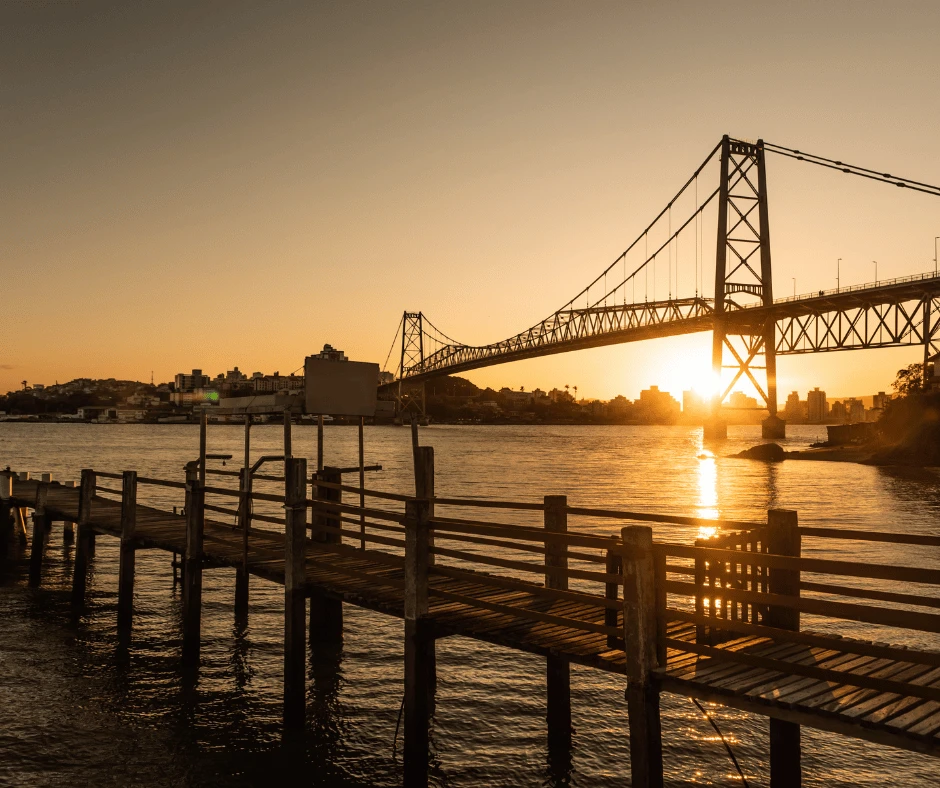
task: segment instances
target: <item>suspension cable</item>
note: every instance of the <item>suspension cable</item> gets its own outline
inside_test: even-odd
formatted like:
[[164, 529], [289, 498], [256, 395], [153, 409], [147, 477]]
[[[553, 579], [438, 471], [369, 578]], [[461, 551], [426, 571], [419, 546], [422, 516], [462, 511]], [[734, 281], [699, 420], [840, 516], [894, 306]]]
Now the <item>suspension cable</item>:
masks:
[[558, 311], [562, 311], [572, 306], [582, 295], [587, 296], [589, 290], [594, 285], [624, 257], [656, 224], [666, 213], [672, 205], [684, 192], [710, 161], [721, 146], [720, 141], [693, 174], [685, 183], [676, 194], [648, 226], [627, 248], [624, 252], [620, 255], [594, 280], [581, 291], [580, 291]]
[[885, 183], [889, 183], [901, 188], [906, 188], [940, 197], [940, 186], [932, 185], [854, 165], [770, 143], [765, 142], [764, 147], [767, 151], [798, 160], [807, 162], [831, 169]]
[[382, 368], [385, 371], [387, 371], [387, 367], [391, 354], [395, 347], [399, 334], [402, 329], [404, 321], [404, 315], [400, 320], [388, 354]]
[[[720, 192], [720, 187], [715, 189], [712, 193], [701, 205], [692, 216], [687, 219], [652, 255], [648, 255], [645, 261], [638, 266], [626, 279], [615, 287], [614, 290], [621, 286], [634, 277], [651, 262], [653, 262], [654, 284], [654, 301], [655, 299], [655, 260], [658, 254], [662, 253], [675, 238], [692, 223], [696, 216], [702, 213], [709, 204]], [[601, 298], [591, 306], [596, 306], [604, 299]]]

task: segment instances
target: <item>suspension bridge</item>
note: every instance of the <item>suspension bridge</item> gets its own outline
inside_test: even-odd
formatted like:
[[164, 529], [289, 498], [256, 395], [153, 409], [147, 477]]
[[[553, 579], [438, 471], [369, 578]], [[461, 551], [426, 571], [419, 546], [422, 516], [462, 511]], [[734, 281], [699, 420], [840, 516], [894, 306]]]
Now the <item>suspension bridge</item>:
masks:
[[[396, 395], [401, 406], [423, 410], [424, 383], [431, 378], [524, 359], [597, 347], [709, 331], [713, 334], [712, 365], [716, 391], [704, 426], [707, 437], [724, 437], [727, 428], [720, 417], [722, 406], [740, 380], [752, 384], [769, 415], [763, 424], [764, 437], [784, 437], [786, 424], [777, 416], [776, 355], [783, 355], [906, 346], [923, 346], [925, 376], [928, 359], [940, 350], [940, 276], [936, 272], [774, 299], [765, 156], [772, 154], [924, 194], [940, 196], [940, 187], [765, 142], [737, 140], [725, 135], [667, 205], [619, 256], [566, 304], [535, 325], [502, 341], [476, 346], [458, 342], [436, 327], [423, 312], [404, 312], [385, 366], [397, 345], [401, 351], [393, 382], [385, 385], [385, 391]], [[706, 239], [715, 228], [714, 256], [706, 252]], [[405, 392], [418, 390], [421, 397], [408, 396]], [[680, 280], [680, 258], [686, 264]], [[706, 282], [714, 285], [708, 296]]]

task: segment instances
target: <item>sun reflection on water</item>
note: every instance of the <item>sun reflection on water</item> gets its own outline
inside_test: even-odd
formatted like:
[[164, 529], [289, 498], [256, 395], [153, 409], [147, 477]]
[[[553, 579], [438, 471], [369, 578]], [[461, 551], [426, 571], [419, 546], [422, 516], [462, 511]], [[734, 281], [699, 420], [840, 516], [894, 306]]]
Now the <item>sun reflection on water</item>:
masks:
[[[710, 519], [717, 519], [719, 515], [718, 510], [717, 467], [714, 454], [707, 450], [702, 450], [698, 457], [698, 496], [697, 507], [699, 516]], [[698, 538], [711, 538], [717, 532], [715, 527], [702, 526], [699, 530]]]

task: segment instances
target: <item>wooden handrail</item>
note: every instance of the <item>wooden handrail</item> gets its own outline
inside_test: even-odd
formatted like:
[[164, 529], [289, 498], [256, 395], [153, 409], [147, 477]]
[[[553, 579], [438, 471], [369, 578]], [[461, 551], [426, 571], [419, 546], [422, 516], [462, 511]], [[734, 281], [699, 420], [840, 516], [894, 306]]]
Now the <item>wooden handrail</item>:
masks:
[[[714, 597], [790, 609], [812, 614], [899, 628], [935, 633], [940, 633], [940, 615], [916, 611], [912, 611], [786, 595], [748, 591], [741, 589], [717, 588], [710, 590], [698, 585], [667, 580], [664, 584], [666, 593], [693, 596], [707, 594]], [[717, 627], [727, 619], [709, 615], [708, 620]]]
[[654, 550], [671, 557], [693, 558], [698, 557], [742, 565], [747, 565], [794, 570], [819, 574], [828, 574], [929, 584], [940, 585], [940, 570], [933, 569], [810, 558], [784, 556], [775, 554], [701, 547], [668, 543], [654, 543]]
[[138, 484], [144, 484], [160, 486], [165, 486], [180, 489], [185, 489], [186, 485], [184, 482], [178, 482], [145, 477], [138, 477]]
[[314, 479], [312, 483], [313, 486], [365, 495], [367, 497], [372, 497], [398, 501], [403, 502], [414, 499], [414, 496], [410, 496], [385, 492], [336, 483], [322, 481]]
[[806, 536], [863, 541], [884, 542], [900, 544], [908, 544], [928, 546], [940, 546], [940, 536], [871, 531], [852, 529], [842, 529], [807, 527], [800, 527], [800, 534]]
[[619, 575], [575, 569], [567, 569], [520, 561], [499, 558], [491, 556], [435, 546], [429, 549], [432, 554], [454, 558], [473, 563], [480, 563], [542, 575], [549, 574], [593, 581], [600, 583], [622, 584], [623, 578]]
[[761, 523], [745, 521], [722, 520], [684, 516], [602, 509], [569, 506], [565, 510], [570, 514], [581, 516], [587, 516], [669, 524], [715, 527], [724, 530], [736, 530], [740, 531], [767, 528], [767, 522]]

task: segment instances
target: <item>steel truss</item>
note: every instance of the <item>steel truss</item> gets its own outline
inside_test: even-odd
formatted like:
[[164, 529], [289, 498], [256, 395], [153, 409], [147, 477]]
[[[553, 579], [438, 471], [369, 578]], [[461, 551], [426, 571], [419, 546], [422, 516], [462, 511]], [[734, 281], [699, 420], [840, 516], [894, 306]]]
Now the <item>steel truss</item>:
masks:
[[777, 353], [786, 355], [845, 350], [925, 345], [925, 356], [931, 356], [938, 352], [938, 330], [940, 326], [940, 299], [934, 294], [925, 294], [919, 299], [900, 302], [853, 306], [829, 311], [820, 310], [800, 315], [787, 316], [777, 321]]
[[[457, 372], [498, 363], [578, 349], [709, 329], [712, 307], [709, 299], [697, 298], [562, 310], [528, 330], [503, 341], [484, 346], [446, 345], [420, 361], [404, 368], [404, 378], [430, 377], [434, 374]], [[700, 327], [692, 328], [703, 321], [708, 321]]]

